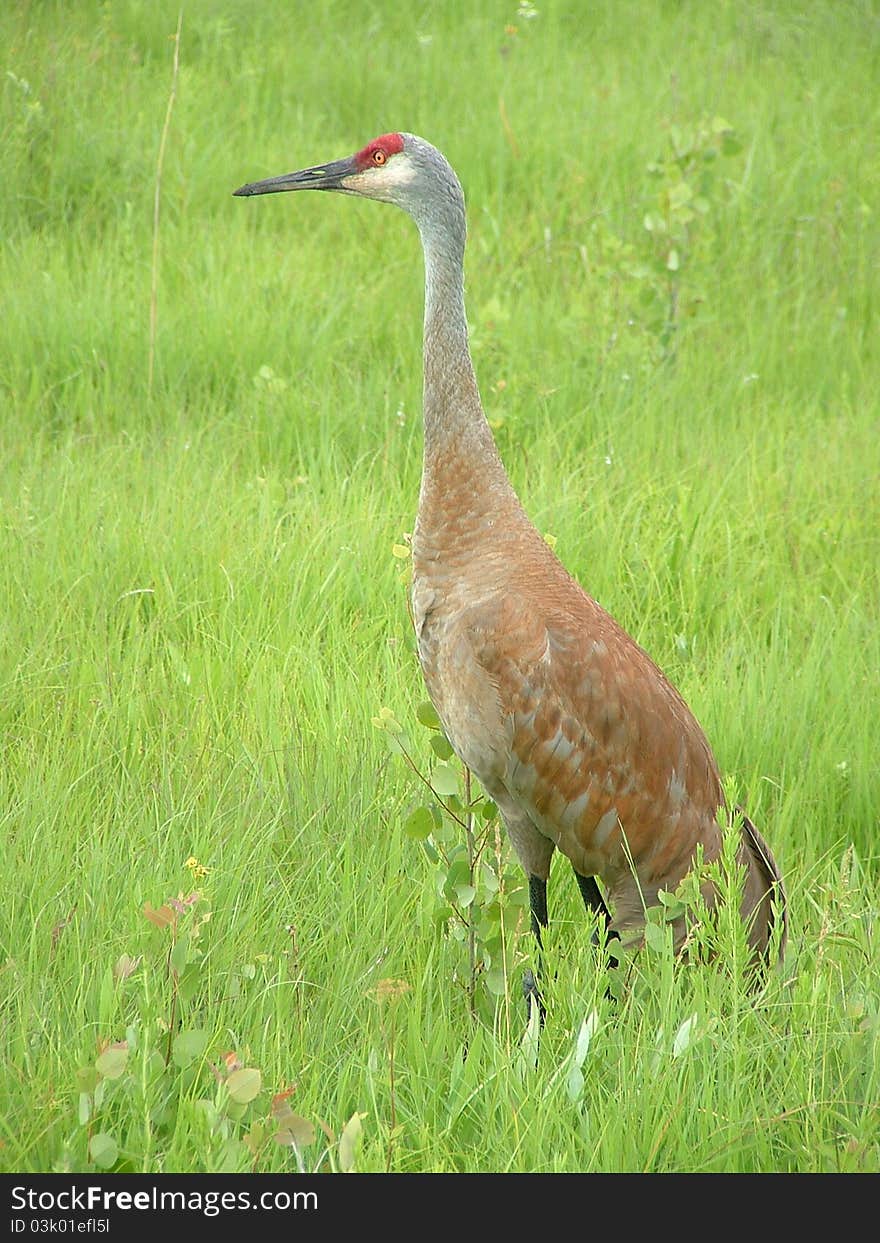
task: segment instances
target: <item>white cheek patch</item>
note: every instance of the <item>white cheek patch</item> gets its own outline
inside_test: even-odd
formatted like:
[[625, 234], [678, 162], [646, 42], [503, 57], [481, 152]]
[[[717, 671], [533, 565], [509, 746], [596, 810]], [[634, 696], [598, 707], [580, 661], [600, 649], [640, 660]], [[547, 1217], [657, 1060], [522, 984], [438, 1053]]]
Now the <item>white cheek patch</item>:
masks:
[[395, 187], [409, 184], [414, 179], [416, 172], [414, 165], [408, 160], [393, 156], [380, 171], [380, 175], [383, 179], [383, 185], [390, 187]]
[[344, 188], [368, 197], [379, 199], [392, 198], [395, 190], [410, 183], [415, 178], [415, 168], [409, 160], [401, 160], [392, 155], [384, 166], [372, 167], [345, 178], [341, 183]]

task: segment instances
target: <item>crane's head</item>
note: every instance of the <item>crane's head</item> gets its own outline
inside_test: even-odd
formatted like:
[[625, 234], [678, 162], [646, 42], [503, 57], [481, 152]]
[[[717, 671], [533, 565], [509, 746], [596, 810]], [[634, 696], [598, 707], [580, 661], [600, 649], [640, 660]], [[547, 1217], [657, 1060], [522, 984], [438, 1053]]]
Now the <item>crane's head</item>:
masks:
[[394, 203], [411, 214], [421, 229], [438, 216], [448, 216], [450, 212], [460, 218], [463, 228], [464, 202], [460, 186], [453, 170], [439, 151], [423, 139], [408, 133], [392, 132], [376, 138], [350, 157], [244, 185], [233, 193], [237, 196], [250, 196], [308, 189], [342, 192]]

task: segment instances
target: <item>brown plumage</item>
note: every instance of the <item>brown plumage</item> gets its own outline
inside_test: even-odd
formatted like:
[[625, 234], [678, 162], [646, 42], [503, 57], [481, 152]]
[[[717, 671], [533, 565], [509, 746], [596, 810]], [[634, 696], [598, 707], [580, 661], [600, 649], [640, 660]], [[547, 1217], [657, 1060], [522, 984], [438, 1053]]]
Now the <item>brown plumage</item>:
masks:
[[[451, 744], [499, 806], [512, 843], [529, 877], [535, 935], [546, 922], [546, 884], [555, 848], [571, 860], [587, 907], [609, 921], [611, 933], [642, 927], [645, 905], [656, 904], [659, 889], [673, 890], [691, 866], [698, 844], [709, 861], [721, 852], [721, 832], [716, 817], [724, 802], [718, 768], [702, 730], [680, 695], [641, 647], [573, 580], [526, 516], [503, 467], [481, 405], [468, 347], [463, 295], [464, 201], [455, 174], [437, 149], [411, 134], [389, 134], [375, 140], [352, 158], [242, 187], [243, 195], [307, 188], [338, 190], [396, 203], [413, 216], [421, 232], [426, 268], [424, 356], [424, 466], [413, 545], [413, 611], [424, 681]], [[744, 815], [738, 859], [745, 870], [742, 914], [756, 957], [767, 954], [776, 907], [782, 921], [780, 944], [785, 943], [784, 894], [778, 869], [766, 842]], [[673, 927], [677, 947], [687, 936], [683, 918]], [[603, 881], [604, 899], [593, 878]], [[704, 888], [710, 906], [716, 895]]]

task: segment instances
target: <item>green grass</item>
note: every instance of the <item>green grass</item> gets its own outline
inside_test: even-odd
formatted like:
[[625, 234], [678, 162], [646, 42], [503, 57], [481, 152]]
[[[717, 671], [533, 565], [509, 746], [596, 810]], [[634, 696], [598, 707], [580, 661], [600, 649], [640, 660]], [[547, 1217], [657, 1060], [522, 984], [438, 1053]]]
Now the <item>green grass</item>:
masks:
[[[188, 3], [184, 11], [179, 78], [162, 178], [156, 374], [147, 391], [153, 196], [178, 9], [173, 3], [33, 3], [1, 7], [0, 592], [0, 828], [7, 887], [0, 914], [2, 1034], [0, 1166], [7, 1170], [89, 1169], [89, 1144], [113, 1168], [150, 1171], [296, 1168], [296, 1152], [272, 1140], [271, 1097], [295, 1084], [289, 1106], [334, 1133], [302, 1148], [305, 1168], [339, 1165], [338, 1135], [354, 1113], [364, 1114], [357, 1167], [368, 1170], [878, 1170], [880, 1163], [877, 925], [880, 720], [878, 343], [880, 14], [871, 1], [564, 4], [539, 0], [534, 18], [515, 4]], [[338, 157], [397, 127], [421, 133], [447, 151], [469, 199], [468, 301], [477, 371], [503, 456], [528, 510], [573, 572], [658, 660], [694, 707], [739, 795], [772, 843], [790, 888], [791, 944], [784, 971], [751, 995], [735, 970], [679, 967], [646, 950], [619, 1006], [608, 1003], [569, 870], [558, 861], [551, 883], [551, 1009], [536, 1068], [524, 1050], [519, 978], [532, 953], [525, 925], [510, 939], [508, 993], [471, 1020], [465, 999], [466, 948], [434, 923], [435, 871], [402, 827], [419, 785], [370, 721], [386, 705], [408, 729], [422, 693], [394, 544], [411, 528], [420, 474], [421, 257], [412, 223], [379, 205], [316, 195], [239, 203], [230, 194], [241, 182]], [[668, 152], [670, 127], [718, 115], [734, 126], [743, 150], [721, 161], [679, 276], [688, 313], [666, 349], [656, 321], [667, 277], [630, 272], [655, 258], [643, 221], [658, 199], [647, 165]], [[202, 898], [181, 929], [202, 918], [174, 1003], [169, 933], [142, 912], [198, 887]], [[237, 1104], [211, 1074], [228, 1050], [262, 1075], [258, 1097]], [[204, 1054], [164, 1065], [170, 1027], [203, 1034]], [[126, 1039], [129, 1063], [94, 1096], [100, 1050]], [[595, 1030], [577, 1075], [576, 1038], [593, 1010]], [[382, 979], [407, 982], [399, 1000], [376, 1000]], [[140, 961], [126, 979], [113, 976], [123, 954]], [[188, 857], [211, 870], [194, 881]]]

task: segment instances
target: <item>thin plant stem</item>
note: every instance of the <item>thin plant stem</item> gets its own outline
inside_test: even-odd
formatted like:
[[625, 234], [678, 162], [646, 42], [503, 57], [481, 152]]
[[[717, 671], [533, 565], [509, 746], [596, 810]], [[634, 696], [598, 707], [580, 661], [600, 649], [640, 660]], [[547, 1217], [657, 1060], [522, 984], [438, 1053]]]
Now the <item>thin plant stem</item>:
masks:
[[[472, 889], [476, 888], [475, 870], [477, 861], [477, 854], [473, 826], [473, 812], [471, 808], [471, 774], [468, 768], [464, 765], [464, 779], [467, 811], [465, 819], [465, 826], [468, 854], [469, 878]], [[468, 997], [469, 1011], [472, 1018], [476, 1018], [476, 932], [473, 911], [473, 903], [467, 913], [468, 946], [469, 966]]]
[[153, 238], [151, 274], [149, 342], [148, 363], [148, 400], [152, 397], [158, 315], [159, 230], [162, 177], [167, 141], [176, 94], [179, 66], [179, 52], [183, 13], [180, 9], [174, 40], [172, 79], [158, 154], [154, 195], [153, 226]]

